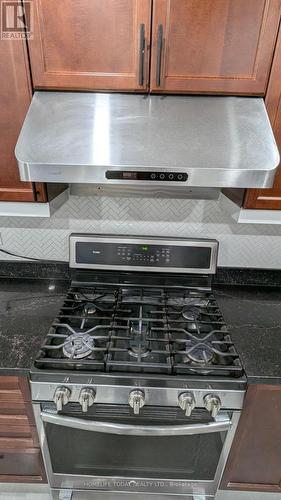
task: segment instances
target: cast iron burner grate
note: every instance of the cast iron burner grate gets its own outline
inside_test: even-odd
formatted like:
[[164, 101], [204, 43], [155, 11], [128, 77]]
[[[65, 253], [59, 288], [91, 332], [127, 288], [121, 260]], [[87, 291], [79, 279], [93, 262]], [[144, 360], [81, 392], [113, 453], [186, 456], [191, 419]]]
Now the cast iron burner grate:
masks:
[[35, 366], [39, 368], [82, 370], [106, 372], [160, 373], [171, 375], [211, 375], [240, 377], [243, 373], [241, 363], [213, 294], [209, 291], [203, 291], [196, 289], [173, 289], [156, 287], [118, 286], [99, 286], [71, 287], [61, 310], [50, 330], [35, 362]]

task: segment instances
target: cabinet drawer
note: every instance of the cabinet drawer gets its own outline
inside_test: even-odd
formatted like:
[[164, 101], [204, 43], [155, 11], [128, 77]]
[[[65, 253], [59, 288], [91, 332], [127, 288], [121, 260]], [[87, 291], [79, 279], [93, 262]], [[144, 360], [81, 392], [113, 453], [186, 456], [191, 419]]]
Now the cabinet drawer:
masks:
[[26, 409], [25, 404], [23, 401], [16, 401], [18, 402], [12, 401], [0, 401], [0, 415], [15, 414], [24, 414], [26, 413]]
[[38, 476], [38, 478], [41, 478], [42, 472], [42, 462], [40, 449], [32, 448], [34, 449], [14, 450], [0, 450], [0, 480], [3, 480], [3, 476]]
[[0, 413], [0, 437], [31, 437], [31, 428], [28, 419], [26, 415], [15, 415], [11, 414], [1, 415]]
[[29, 383], [27, 377], [5, 376], [0, 376], [0, 402], [9, 400], [13, 401], [31, 401], [31, 395]]
[[0, 416], [15, 415], [25, 415], [30, 425], [35, 425], [35, 421], [32, 407], [31, 403], [27, 402], [26, 403], [22, 401], [14, 402], [16, 401], [0, 401]]
[[0, 390], [5, 389], [14, 390], [12, 389], [17, 389], [19, 388], [18, 381], [19, 380], [18, 377], [14, 376], [0, 376]]
[[20, 390], [18, 389], [8, 389], [0, 388], [0, 405], [2, 401], [3, 402], [22, 402], [24, 401], [23, 396]]
[[[1, 450], [9, 450], [13, 450], [17, 451], [29, 449], [34, 447], [33, 441], [32, 437], [22, 438], [24, 437], [14, 437], [10, 436], [8, 437], [0, 437], [0, 453], [1, 455]], [[1, 472], [1, 464], [0, 466], [0, 474]]]

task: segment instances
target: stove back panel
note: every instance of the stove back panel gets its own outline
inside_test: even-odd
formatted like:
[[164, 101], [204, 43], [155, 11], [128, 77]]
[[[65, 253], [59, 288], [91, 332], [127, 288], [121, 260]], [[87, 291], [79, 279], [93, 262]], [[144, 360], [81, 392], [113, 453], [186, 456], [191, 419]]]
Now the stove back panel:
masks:
[[88, 235], [71, 234], [70, 239], [70, 267], [75, 268], [140, 271], [195, 273], [214, 274], [216, 270], [218, 247], [218, 243], [216, 240], [192, 239], [152, 238]]

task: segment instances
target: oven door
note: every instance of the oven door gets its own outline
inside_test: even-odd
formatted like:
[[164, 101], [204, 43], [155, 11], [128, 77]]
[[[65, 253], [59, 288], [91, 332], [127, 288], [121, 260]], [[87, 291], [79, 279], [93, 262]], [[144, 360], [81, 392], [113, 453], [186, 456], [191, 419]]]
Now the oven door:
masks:
[[182, 411], [174, 408], [146, 407], [139, 416], [131, 415], [125, 406], [111, 405], [94, 405], [86, 415], [82, 413], [79, 405], [67, 405], [63, 412], [56, 413], [50, 404], [34, 405], [44, 459], [51, 488], [57, 489], [80, 490], [80, 497], [83, 490], [164, 494], [189, 495], [215, 495], [239, 418], [240, 412], [221, 412], [215, 420], [204, 410], [196, 410], [191, 417], [185, 417]]

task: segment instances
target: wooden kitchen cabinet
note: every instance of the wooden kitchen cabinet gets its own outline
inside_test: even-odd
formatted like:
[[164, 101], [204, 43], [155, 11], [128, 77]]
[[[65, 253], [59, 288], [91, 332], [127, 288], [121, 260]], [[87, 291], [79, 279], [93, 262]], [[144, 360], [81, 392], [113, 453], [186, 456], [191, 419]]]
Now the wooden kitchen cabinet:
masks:
[[[281, 152], [281, 28], [280, 28], [269, 83], [265, 101], [267, 109], [279, 151]], [[255, 189], [248, 189], [246, 192], [243, 206], [248, 209], [281, 210], [281, 166], [280, 164], [275, 180], [273, 188], [261, 190]]]
[[[281, 0], [197, 0], [102, 0], [81, 0], [77, 1], [63, 0], [34, 0], [35, 14], [34, 39], [28, 40], [34, 88], [88, 90], [104, 90], [175, 93], [218, 93], [264, 95], [268, 81], [280, 16]], [[152, 55], [150, 68], [150, 32], [152, 28]], [[153, 24], [151, 29], [151, 8]]]
[[151, 80], [151, 90], [156, 92], [171, 93], [215, 93], [265, 95], [274, 49], [280, 16], [280, 0], [153, 0], [153, 9]]
[[0, 482], [36, 482], [34, 483], [46, 482], [46, 477], [33, 414], [31, 402], [30, 388], [26, 377], [8, 376], [0, 376]]
[[221, 489], [269, 492], [277, 492], [281, 493], [281, 427], [280, 423], [281, 405], [281, 387], [277, 385], [250, 385], [247, 392], [241, 417], [222, 480]]
[[87, 90], [95, 90], [144, 91], [148, 88], [151, 5], [151, 0], [34, 0], [33, 4], [35, 8], [34, 39], [29, 41], [29, 45], [33, 82], [35, 88]]
[[46, 194], [44, 184], [35, 184], [27, 182], [21, 182], [19, 175], [18, 167], [14, 152], [17, 139], [23, 122], [31, 100], [31, 87], [29, 70], [25, 40], [0, 40], [0, 65], [1, 69], [0, 88], [0, 128], [1, 132], [0, 137], [0, 201], [46, 201]]

